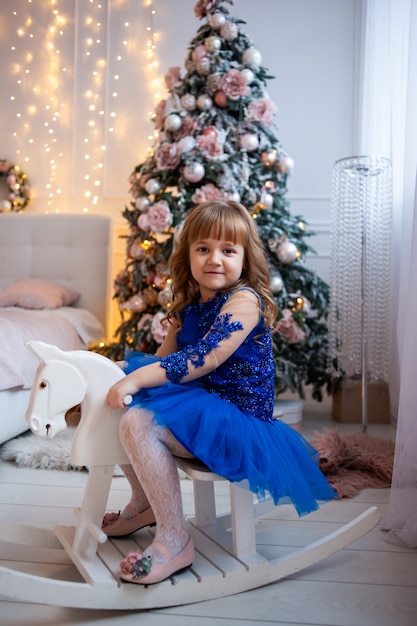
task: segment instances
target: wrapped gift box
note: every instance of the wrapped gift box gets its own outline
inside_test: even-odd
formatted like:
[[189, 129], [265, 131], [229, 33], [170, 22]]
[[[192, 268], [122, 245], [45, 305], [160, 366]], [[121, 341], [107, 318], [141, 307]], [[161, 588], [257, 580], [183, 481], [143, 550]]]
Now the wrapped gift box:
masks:
[[[362, 384], [361, 380], [356, 380], [344, 379], [339, 389], [332, 394], [332, 418], [339, 422], [354, 423], [362, 423]], [[369, 382], [367, 391], [368, 393], [367, 403], [368, 407], [368, 423], [390, 423], [390, 405], [388, 384], [382, 381], [378, 382]]]
[[301, 433], [302, 427], [302, 410], [303, 404], [301, 401], [281, 400], [276, 400], [274, 408], [274, 417], [280, 420], [289, 425], [296, 430]]

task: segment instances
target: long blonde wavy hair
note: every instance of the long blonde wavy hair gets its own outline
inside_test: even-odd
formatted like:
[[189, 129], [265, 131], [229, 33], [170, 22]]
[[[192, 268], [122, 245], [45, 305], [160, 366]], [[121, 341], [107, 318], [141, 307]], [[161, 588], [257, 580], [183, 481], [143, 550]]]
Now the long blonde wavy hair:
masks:
[[243, 271], [238, 281], [230, 287], [229, 291], [244, 286], [252, 288], [261, 298], [263, 308], [261, 312], [264, 318], [266, 326], [270, 327], [275, 321], [278, 309], [273, 299], [269, 288], [270, 282], [270, 274], [266, 254], [255, 223], [244, 206], [237, 202], [216, 200], [203, 203], [196, 206], [187, 217], [180, 235], [178, 244], [170, 259], [170, 271], [173, 284], [173, 302], [168, 315], [168, 319], [180, 324], [180, 312], [189, 304], [194, 301], [199, 291], [199, 286], [191, 274], [189, 253], [191, 244], [201, 239], [211, 238], [230, 242], [240, 245], [244, 248]]

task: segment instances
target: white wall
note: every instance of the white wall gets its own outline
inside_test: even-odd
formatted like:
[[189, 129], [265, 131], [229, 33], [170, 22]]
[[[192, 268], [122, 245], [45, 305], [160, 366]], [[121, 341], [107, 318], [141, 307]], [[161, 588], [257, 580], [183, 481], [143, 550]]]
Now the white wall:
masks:
[[[149, 0], [104, 0], [97, 2], [78, 0], [61, 0], [54, 5], [67, 22], [61, 25], [51, 13], [50, 2], [15, 1], [0, 4], [0, 39], [2, 54], [2, 74], [0, 94], [0, 122], [2, 130], [2, 148], [0, 156], [18, 164], [29, 175], [35, 197], [27, 212], [61, 211], [78, 212], [85, 210], [113, 215], [118, 233], [125, 227], [121, 212], [130, 199], [128, 178], [134, 166], [145, 158], [152, 126], [148, 116], [154, 107], [154, 96], [145, 54], [151, 20]], [[357, 46], [360, 0], [235, 0], [230, 12], [246, 21], [244, 28], [262, 54], [264, 64], [276, 78], [269, 83], [269, 94], [279, 108], [278, 121], [280, 142], [296, 163], [288, 193], [292, 212], [303, 217], [317, 234], [311, 241], [318, 254], [308, 262], [327, 281], [329, 272], [331, 174], [333, 161], [355, 153]], [[182, 65], [188, 45], [200, 25], [193, 12], [196, 0], [152, 0], [155, 13], [153, 24], [159, 68], [152, 76], [162, 78], [169, 66]], [[97, 205], [85, 199], [84, 192], [90, 188], [97, 194]], [[123, 263], [123, 243], [118, 243], [116, 266]], [[84, 179], [86, 173], [101, 183], [96, 187]], [[104, 154], [103, 169], [94, 169]], [[17, 28], [23, 28], [23, 36], [17, 35]], [[3, 198], [6, 192], [3, 184], [0, 189]]]

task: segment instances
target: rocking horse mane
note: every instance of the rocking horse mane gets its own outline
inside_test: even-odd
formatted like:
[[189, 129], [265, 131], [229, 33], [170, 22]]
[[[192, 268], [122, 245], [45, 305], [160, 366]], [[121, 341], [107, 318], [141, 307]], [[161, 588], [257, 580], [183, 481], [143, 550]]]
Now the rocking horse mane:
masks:
[[71, 462], [75, 465], [81, 466], [102, 465], [119, 464], [126, 461], [125, 453], [119, 442], [118, 425], [122, 410], [109, 408], [105, 403], [105, 397], [110, 386], [122, 378], [125, 374], [113, 361], [99, 354], [85, 350], [63, 351], [56, 347], [39, 341], [31, 341], [26, 345], [40, 361], [36, 372], [26, 417], [30, 427], [37, 435], [52, 437], [66, 428], [65, 415], [66, 411], [81, 403], [81, 418], [74, 435], [71, 452]]

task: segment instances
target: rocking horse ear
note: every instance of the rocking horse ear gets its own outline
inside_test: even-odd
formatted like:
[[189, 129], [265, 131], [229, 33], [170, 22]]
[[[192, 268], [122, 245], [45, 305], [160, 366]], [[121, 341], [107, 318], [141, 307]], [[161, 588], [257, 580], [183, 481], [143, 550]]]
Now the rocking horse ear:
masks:
[[61, 350], [55, 346], [37, 340], [33, 340], [26, 343], [26, 345], [37, 358], [41, 361], [46, 364], [47, 360], [58, 356], [64, 354]]

